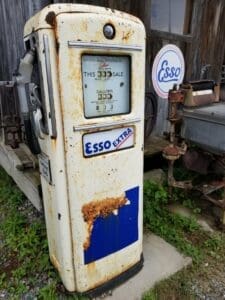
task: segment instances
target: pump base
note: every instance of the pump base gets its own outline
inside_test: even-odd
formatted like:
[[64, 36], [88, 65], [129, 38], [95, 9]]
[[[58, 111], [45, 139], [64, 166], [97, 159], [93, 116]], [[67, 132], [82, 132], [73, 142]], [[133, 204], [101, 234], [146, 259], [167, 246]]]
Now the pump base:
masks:
[[86, 296], [93, 298], [101, 295], [115, 288], [115, 287], [120, 285], [132, 277], [142, 269], [144, 262], [143, 254], [141, 254], [141, 256], [140, 261], [139, 261], [133, 266], [124, 272], [114, 278], [103, 284], [93, 289], [79, 295]]

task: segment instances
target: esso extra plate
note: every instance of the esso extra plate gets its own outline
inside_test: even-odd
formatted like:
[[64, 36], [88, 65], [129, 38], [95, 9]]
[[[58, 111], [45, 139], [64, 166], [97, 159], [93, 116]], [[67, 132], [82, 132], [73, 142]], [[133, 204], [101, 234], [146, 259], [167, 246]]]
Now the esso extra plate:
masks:
[[109, 152], [112, 152], [124, 149], [133, 147], [134, 145], [134, 127], [129, 127], [117, 128], [115, 129], [98, 132], [85, 134], [83, 136], [83, 152], [85, 157], [89, 157]]

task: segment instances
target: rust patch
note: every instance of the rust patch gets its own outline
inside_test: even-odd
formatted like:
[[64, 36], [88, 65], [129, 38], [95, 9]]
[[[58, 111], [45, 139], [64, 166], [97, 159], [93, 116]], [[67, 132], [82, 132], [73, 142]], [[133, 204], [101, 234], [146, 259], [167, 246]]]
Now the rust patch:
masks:
[[50, 254], [50, 259], [52, 263], [59, 272], [60, 270], [60, 265], [57, 259], [53, 253], [51, 256]]
[[172, 146], [170, 145], [166, 147], [165, 148], [163, 151], [164, 154], [167, 155], [175, 156], [179, 155], [179, 151], [177, 147], [176, 146]]
[[129, 30], [129, 31], [125, 33], [124, 31], [123, 34], [122, 40], [127, 41], [128, 41], [130, 37], [131, 37], [134, 32], [131, 30]]
[[88, 271], [90, 273], [94, 273], [96, 271], [96, 267], [95, 262], [92, 262], [87, 265]]
[[50, 25], [54, 27], [56, 22], [56, 15], [54, 11], [50, 11], [46, 16], [45, 21]]
[[90, 245], [90, 239], [93, 227], [94, 222], [97, 218], [101, 216], [101, 217], [105, 218], [113, 213], [113, 211], [118, 209], [125, 205], [128, 199], [123, 196], [115, 198], [107, 198], [103, 200], [99, 201], [94, 201], [84, 205], [82, 208], [83, 217], [85, 222], [87, 223], [88, 235], [87, 239], [86, 240], [83, 244], [84, 251], [88, 249]]
[[84, 20], [81, 24], [81, 31], [83, 32], [87, 32], [88, 30], [88, 25], [86, 20]]
[[51, 137], [51, 142], [52, 150], [55, 151], [56, 150], [57, 140], [52, 138]]

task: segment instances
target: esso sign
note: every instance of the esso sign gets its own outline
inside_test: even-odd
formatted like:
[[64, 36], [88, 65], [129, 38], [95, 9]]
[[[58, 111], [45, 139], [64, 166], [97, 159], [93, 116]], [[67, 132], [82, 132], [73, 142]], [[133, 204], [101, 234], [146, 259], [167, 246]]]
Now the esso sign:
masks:
[[152, 80], [154, 88], [159, 97], [163, 98], [167, 98], [169, 90], [173, 88], [174, 84], [178, 84], [182, 83], [184, 76], [185, 65], [183, 55], [181, 51], [176, 45], [168, 44], [161, 49], [156, 56], [153, 64], [152, 73]]

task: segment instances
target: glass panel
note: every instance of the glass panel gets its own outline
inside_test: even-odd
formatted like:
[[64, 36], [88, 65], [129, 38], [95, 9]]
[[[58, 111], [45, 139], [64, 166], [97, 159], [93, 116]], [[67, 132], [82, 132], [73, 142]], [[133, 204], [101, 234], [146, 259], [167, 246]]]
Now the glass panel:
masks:
[[114, 115], [119, 114], [126, 114], [130, 112], [130, 57], [126, 56], [87, 55], [86, 55], [82, 55], [82, 74], [83, 82], [84, 104], [84, 111], [85, 117], [89, 118]]
[[187, 0], [152, 0], [151, 11], [151, 28], [157, 30], [164, 31], [172, 33], [183, 34], [185, 17], [186, 1]]
[[171, 16], [170, 21], [171, 19], [170, 25], [171, 23], [170, 32], [172, 33], [183, 34], [185, 14], [186, 2], [186, 0], [171, 0], [171, 8], [170, 10], [171, 14], [170, 14]]
[[151, 29], [153, 29], [163, 31], [169, 31], [169, 0], [152, 0], [151, 9]]

